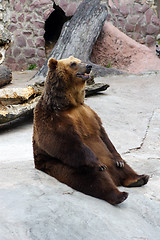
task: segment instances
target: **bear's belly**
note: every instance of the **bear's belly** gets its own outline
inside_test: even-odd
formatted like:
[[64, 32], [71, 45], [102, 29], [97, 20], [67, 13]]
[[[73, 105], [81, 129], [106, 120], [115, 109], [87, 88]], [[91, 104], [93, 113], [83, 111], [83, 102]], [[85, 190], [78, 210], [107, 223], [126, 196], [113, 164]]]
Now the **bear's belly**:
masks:
[[101, 138], [96, 136], [96, 137], [91, 136], [93, 137], [89, 138], [83, 139], [83, 141], [94, 153], [100, 162], [104, 163], [105, 165], [110, 166], [113, 164], [113, 157], [112, 155], [105, 144], [101, 139]]
[[106, 164], [108, 166], [113, 163], [113, 159], [112, 155], [105, 144], [102, 140], [100, 136], [100, 127], [101, 127], [95, 116], [94, 111], [87, 106], [85, 105], [81, 105], [81, 106], [76, 108], [71, 111], [67, 112], [67, 115], [72, 123], [73, 126], [75, 131], [79, 136], [84, 144], [85, 144], [94, 152], [96, 156], [101, 162]]

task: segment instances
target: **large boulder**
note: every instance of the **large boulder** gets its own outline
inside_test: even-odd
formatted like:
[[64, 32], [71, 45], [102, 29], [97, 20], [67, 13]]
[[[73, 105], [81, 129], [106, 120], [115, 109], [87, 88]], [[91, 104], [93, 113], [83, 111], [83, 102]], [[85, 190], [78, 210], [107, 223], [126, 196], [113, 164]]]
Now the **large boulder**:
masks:
[[107, 67], [115, 68], [129, 73], [139, 73], [144, 72], [150, 70], [160, 70], [160, 59], [155, 55], [155, 50], [148, 48], [148, 47], [137, 42], [119, 30], [115, 27], [109, 22], [105, 22], [103, 29], [94, 47], [92, 52], [91, 61], [97, 64]]
[[0, 65], [0, 87], [1, 87], [10, 83], [12, 79], [12, 73], [10, 69], [6, 66]]

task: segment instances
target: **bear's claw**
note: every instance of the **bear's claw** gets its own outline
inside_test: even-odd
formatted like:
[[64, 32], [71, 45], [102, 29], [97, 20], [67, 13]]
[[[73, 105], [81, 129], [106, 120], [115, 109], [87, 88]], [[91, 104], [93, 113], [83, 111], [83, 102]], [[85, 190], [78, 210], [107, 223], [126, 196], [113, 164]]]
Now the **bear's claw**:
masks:
[[119, 168], [123, 168], [125, 163], [124, 163], [123, 159], [122, 161], [116, 161], [116, 166]]
[[107, 166], [106, 165], [102, 165], [100, 166], [99, 167], [99, 171], [103, 171], [107, 169]]

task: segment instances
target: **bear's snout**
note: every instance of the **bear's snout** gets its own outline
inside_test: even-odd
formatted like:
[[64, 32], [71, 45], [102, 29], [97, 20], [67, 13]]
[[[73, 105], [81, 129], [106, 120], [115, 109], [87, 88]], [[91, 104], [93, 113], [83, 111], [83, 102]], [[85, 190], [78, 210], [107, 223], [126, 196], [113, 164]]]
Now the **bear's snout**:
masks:
[[92, 68], [92, 65], [87, 65], [86, 68], [86, 70], [87, 68], [86, 73], [89, 74]]

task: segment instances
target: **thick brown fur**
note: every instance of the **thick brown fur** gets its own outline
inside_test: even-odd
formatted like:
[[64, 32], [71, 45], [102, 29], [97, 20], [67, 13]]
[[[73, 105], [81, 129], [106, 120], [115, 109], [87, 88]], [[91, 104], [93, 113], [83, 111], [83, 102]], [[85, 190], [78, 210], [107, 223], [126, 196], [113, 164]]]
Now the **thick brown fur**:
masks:
[[84, 94], [85, 82], [92, 67], [83, 63], [78, 59], [71, 57], [67, 59], [63, 59], [58, 61], [52, 58], [49, 60], [48, 67], [49, 68], [46, 80], [44, 91], [34, 111], [34, 126], [33, 143], [35, 166], [38, 169], [52, 176], [73, 188], [84, 193], [98, 198], [103, 199], [112, 204], [117, 204], [123, 202], [129, 195], [125, 192], [120, 192], [117, 187], [121, 185], [126, 187], [141, 186], [147, 183], [149, 177], [146, 175], [138, 175], [121, 157], [109, 139], [98, 116], [91, 108], [84, 104]]

